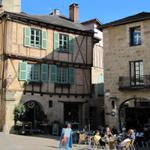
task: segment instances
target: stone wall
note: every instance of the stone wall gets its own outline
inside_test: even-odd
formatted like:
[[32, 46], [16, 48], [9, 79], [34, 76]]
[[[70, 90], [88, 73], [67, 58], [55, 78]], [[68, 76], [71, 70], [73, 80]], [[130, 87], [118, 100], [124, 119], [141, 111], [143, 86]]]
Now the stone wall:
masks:
[[[150, 94], [149, 89], [145, 90], [139, 90], [129, 91], [131, 90], [124, 91], [120, 91], [119, 88], [119, 76], [129, 76], [129, 61], [143, 60], [144, 68], [144, 75], [150, 75], [150, 41], [149, 43], [150, 35], [150, 20], [145, 20], [147, 21], [144, 21], [128, 24], [111, 27], [109, 27], [103, 30], [104, 38], [104, 63], [105, 85], [105, 113], [106, 123], [113, 127], [113, 125], [118, 126], [118, 109], [121, 103], [129, 98], [136, 97], [141, 97], [145, 98], [150, 99]], [[142, 45], [136, 46], [130, 46], [130, 41], [129, 37], [130, 37], [129, 31], [130, 27], [135, 27], [137, 26], [141, 26]], [[111, 116], [112, 108], [112, 104], [111, 106], [112, 99], [114, 100], [115, 98], [116, 106], [116, 113], [117, 115], [115, 117]]]

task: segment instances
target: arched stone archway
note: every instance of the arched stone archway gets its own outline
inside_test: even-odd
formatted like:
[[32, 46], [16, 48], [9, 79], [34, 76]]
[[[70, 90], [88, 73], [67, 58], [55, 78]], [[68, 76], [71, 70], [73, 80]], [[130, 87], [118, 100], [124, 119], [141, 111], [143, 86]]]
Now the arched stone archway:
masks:
[[22, 120], [29, 122], [33, 123], [32, 124], [32, 128], [38, 128], [39, 124], [48, 118], [46, 117], [48, 116], [46, 116], [40, 103], [36, 101], [32, 100], [25, 102], [24, 104], [26, 108], [26, 113], [25, 111], [24, 119]]
[[[127, 128], [131, 127], [134, 128], [138, 128], [142, 127], [144, 123], [148, 123], [148, 122], [150, 118], [150, 99], [142, 97], [133, 97], [128, 99], [127, 99], [123, 101], [120, 105], [118, 110], [119, 114], [119, 126], [121, 130], [122, 126], [125, 126]], [[144, 116], [142, 115], [145, 114]]]

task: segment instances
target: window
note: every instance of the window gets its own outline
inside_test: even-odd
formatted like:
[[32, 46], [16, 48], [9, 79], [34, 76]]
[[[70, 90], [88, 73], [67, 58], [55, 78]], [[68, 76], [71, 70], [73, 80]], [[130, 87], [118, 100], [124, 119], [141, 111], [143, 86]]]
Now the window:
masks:
[[59, 39], [60, 51], [67, 52], [69, 52], [69, 36], [67, 35], [60, 34]]
[[36, 64], [28, 64], [27, 69], [27, 80], [30, 81], [40, 81], [40, 65]]
[[70, 67], [69, 68], [67, 67], [59, 67], [55, 65], [51, 65], [50, 68], [50, 78], [52, 83], [65, 84], [74, 84], [75, 73], [74, 72], [74, 68]]
[[54, 51], [61, 52], [69, 53], [73, 53], [74, 49], [75, 41], [74, 36], [70, 35], [63, 34], [56, 32], [54, 32]]
[[51, 101], [49, 101], [49, 108], [52, 108], [53, 106], [53, 102]]
[[131, 61], [130, 64], [130, 82], [131, 86], [135, 86], [144, 85], [144, 76], [143, 65], [143, 61]]
[[139, 25], [138, 27], [136, 27], [130, 28], [130, 46], [135, 46], [143, 44], [141, 42], [141, 29]]
[[68, 82], [68, 68], [58, 67], [57, 70], [57, 83], [67, 84]]
[[31, 28], [31, 46], [39, 48], [41, 47], [41, 37], [42, 39], [41, 34], [41, 30], [39, 30]]
[[19, 80], [26, 81], [33, 81], [38, 82], [42, 81], [43, 82], [47, 82], [48, 80], [48, 64], [29, 64], [26, 62], [21, 62], [19, 66]]
[[47, 49], [47, 31], [45, 30], [41, 30], [33, 28], [27, 27], [25, 28], [24, 29], [24, 46], [37, 48], [46, 49]]

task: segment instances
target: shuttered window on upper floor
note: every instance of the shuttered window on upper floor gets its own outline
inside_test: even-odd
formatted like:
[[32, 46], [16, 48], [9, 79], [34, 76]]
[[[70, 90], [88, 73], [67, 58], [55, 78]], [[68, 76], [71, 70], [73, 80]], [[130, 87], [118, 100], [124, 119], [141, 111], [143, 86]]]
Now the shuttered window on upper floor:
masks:
[[69, 35], [63, 34], [56, 32], [54, 32], [54, 51], [62, 52], [69, 53], [73, 53], [74, 51], [75, 43], [75, 39], [73, 35]]
[[19, 65], [19, 80], [25, 81], [42, 82], [48, 82], [50, 79], [50, 83], [67, 84], [74, 84], [75, 76], [74, 68], [70, 67], [59, 67], [55, 65], [49, 65], [48, 67], [48, 64], [29, 64], [26, 62], [21, 62]]
[[47, 49], [47, 41], [48, 43], [47, 37], [48, 39], [47, 35], [47, 31], [45, 30], [41, 30], [33, 28], [27, 27], [25, 27], [24, 30], [24, 46], [32, 47], [34, 48]]

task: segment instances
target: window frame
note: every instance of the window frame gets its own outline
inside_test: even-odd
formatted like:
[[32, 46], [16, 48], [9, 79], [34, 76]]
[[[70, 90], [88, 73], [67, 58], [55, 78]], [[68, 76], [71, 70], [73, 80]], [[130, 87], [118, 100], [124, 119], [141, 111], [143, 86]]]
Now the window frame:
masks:
[[[143, 60], [139, 60], [135, 61], [131, 61], [129, 62], [130, 72], [130, 86], [134, 86], [132, 87], [137, 86], [143, 86], [144, 84], [144, 69]], [[141, 68], [141, 64], [142, 62], [142, 66]]]
[[[129, 29], [129, 33], [130, 39], [129, 37], [130, 42], [130, 46], [138, 46], [142, 45], [142, 37], [141, 26], [133, 26], [135, 27], [130, 27]], [[136, 38], [136, 43], [135, 41]]]
[[[30, 42], [31, 47], [37, 48], [41, 48], [42, 46], [42, 30], [34, 28], [31, 28]], [[39, 38], [39, 39], [37, 42], [37, 38]], [[33, 34], [32, 36], [32, 32], [33, 30]], [[38, 32], [38, 36], [37, 34]], [[33, 40], [32, 39], [33, 36]], [[33, 41], [33, 43], [31, 42]], [[38, 42], [38, 44], [36, 43]]]
[[55, 81], [59, 84], [69, 84], [69, 68], [65, 67], [57, 67], [57, 81]]
[[[60, 33], [59, 34], [59, 52], [62, 52], [69, 53], [69, 35], [64, 34]], [[66, 39], [65, 40], [65, 38], [66, 38]], [[67, 46], [64, 46], [65, 45]]]
[[[28, 70], [27, 68], [27, 81], [32, 82], [40, 82], [41, 80], [41, 65], [39, 64], [34, 64], [28, 63], [27, 66]], [[29, 67], [31, 67], [30, 70], [29, 69], [28, 71]]]

